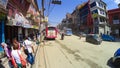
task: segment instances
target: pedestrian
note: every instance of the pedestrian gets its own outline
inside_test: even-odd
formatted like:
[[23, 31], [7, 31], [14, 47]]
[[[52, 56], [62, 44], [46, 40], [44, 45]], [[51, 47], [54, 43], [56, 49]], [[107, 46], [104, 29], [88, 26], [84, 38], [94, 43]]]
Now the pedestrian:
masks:
[[8, 46], [7, 44], [3, 42], [2, 41], [1, 46], [4, 50], [4, 53], [8, 60], [8, 64], [10, 68], [14, 68], [13, 67], [11, 60], [11, 53], [12, 49], [9, 44]]
[[25, 39], [23, 43], [23, 49], [25, 53], [27, 56], [27, 62], [28, 62], [32, 65], [34, 62], [34, 56], [33, 58], [34, 48], [32, 43], [29, 39], [28, 41], [28, 37], [25, 37]]
[[17, 41], [16, 37], [15, 39], [14, 37], [12, 41], [13, 45], [18, 45], [18, 49], [21, 49], [21, 44]]
[[64, 33], [62, 32], [61, 36], [61, 40], [64, 40]]
[[17, 66], [13, 68], [26, 68], [26, 60], [23, 56], [21, 50], [17, 49], [20, 47], [16, 44], [13, 45], [13, 51], [12, 49], [11, 55], [14, 59], [16, 64], [17, 64]]

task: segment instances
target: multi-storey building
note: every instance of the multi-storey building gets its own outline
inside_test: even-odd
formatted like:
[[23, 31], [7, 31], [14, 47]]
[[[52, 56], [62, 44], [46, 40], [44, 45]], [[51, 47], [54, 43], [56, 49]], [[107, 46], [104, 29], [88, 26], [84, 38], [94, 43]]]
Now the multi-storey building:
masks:
[[90, 0], [87, 2], [82, 4], [77, 6], [77, 7], [73, 12], [71, 15], [72, 15], [73, 19], [73, 25], [74, 23], [77, 29], [77, 33], [79, 30], [80, 32], [91, 33], [100, 34], [100, 33], [104, 34], [109, 33], [109, 29], [107, 21], [107, 15], [106, 4], [101, 0]]
[[90, 10], [88, 4], [88, 2], [84, 3], [80, 5], [77, 6], [77, 17], [76, 15], [77, 19], [77, 23], [76, 28], [78, 25], [79, 32], [89, 33], [92, 32], [92, 21], [90, 15]]
[[[37, 0], [8, 0], [7, 9], [8, 10], [7, 21], [5, 25], [5, 36], [6, 40], [10, 40], [12, 43], [12, 39], [16, 37], [18, 40], [19, 41], [23, 41], [23, 39], [24, 37], [29, 35], [29, 31], [30, 32], [36, 31], [33, 29], [39, 29], [35, 27], [37, 26], [33, 26], [36, 25], [40, 26], [38, 25], [37, 16], [38, 18], [37, 14], [38, 16], [37, 10], [38, 12], [37, 8], [38, 10], [37, 4]], [[28, 11], [30, 7], [31, 3], [32, 5], [33, 10], [29, 10], [33, 13], [29, 14], [30, 16], [30, 18], [26, 17], [28, 15]]]
[[7, 20], [9, 21], [6, 22], [5, 29], [5, 36], [6, 40], [10, 40], [11, 43], [12, 41], [12, 39], [16, 37], [19, 41], [21, 39], [22, 40], [24, 36], [25, 32], [24, 31], [24, 27], [23, 29], [24, 22], [27, 22], [27, 19], [25, 17], [26, 14], [30, 4], [30, 1], [26, 0], [8, 0], [7, 8], [8, 12], [7, 11], [8, 15], [7, 13]]
[[109, 33], [109, 29], [107, 21], [108, 16], [107, 18], [106, 2], [105, 4], [102, 0], [90, 0], [89, 5], [90, 3], [90, 8], [93, 20], [93, 32], [96, 33], [105, 33], [103, 34]]
[[111, 29], [111, 35], [118, 37], [116, 38], [120, 37], [120, 8], [115, 8], [117, 9], [108, 10], [109, 22]]

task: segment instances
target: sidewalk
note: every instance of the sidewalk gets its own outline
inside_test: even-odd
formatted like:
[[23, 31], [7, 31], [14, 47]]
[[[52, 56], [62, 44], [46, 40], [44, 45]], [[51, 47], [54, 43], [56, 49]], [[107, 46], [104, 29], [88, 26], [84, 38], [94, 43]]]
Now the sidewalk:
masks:
[[[5, 66], [5, 68], [9, 68], [8, 61], [9, 60], [5, 57], [1, 59], [2, 61], [3, 66]], [[36, 54], [38, 46], [34, 41], [33, 43], [34, 47], [33, 45], [35, 52], [34, 56], [36, 56]], [[23, 48], [21, 48], [22, 53], [25, 58], [26, 56], [23, 51]], [[28, 66], [27, 67], [27, 68], [31, 68], [31, 65], [30, 65]]]

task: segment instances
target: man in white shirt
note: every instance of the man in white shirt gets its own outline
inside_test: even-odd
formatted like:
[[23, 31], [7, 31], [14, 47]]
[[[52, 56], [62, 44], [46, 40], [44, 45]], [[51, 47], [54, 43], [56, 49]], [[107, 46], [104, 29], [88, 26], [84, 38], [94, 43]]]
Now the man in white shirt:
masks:
[[[26, 37], [23, 43], [23, 47], [24, 51], [26, 48], [28, 50], [28, 54], [26, 54], [27, 56], [27, 61], [31, 64], [35, 63], [34, 62], [34, 58], [32, 53], [34, 53], [34, 49], [31, 41], [27, 39], [29, 38], [27, 37]], [[32, 57], [32, 59], [28, 59], [30, 58], [28, 57]], [[32, 60], [32, 63], [31, 61]]]

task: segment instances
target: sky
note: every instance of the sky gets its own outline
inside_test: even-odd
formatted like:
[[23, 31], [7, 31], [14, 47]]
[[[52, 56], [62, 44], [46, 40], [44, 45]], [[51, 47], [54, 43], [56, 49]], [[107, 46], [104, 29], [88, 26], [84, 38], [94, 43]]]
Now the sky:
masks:
[[[54, 4], [50, 4], [50, 7], [47, 6], [49, 6], [49, 1], [51, 0], [44, 0], [45, 2], [45, 6], [44, 4], [45, 8], [45, 16], [49, 16], [48, 17], [49, 22], [47, 23], [49, 23], [53, 26], [55, 26], [60, 23], [61, 23], [62, 19], [64, 19], [65, 18], [67, 13], [72, 13], [75, 9], [76, 6], [83, 3], [89, 1], [87, 0], [61, 0], [62, 2], [62, 4], [60, 5]], [[107, 4], [107, 8], [108, 10], [118, 8], [118, 3], [120, 3], [120, 0], [102, 0]], [[39, 9], [41, 9], [41, 0], [37, 0]], [[47, 9], [49, 8], [49, 10]]]

